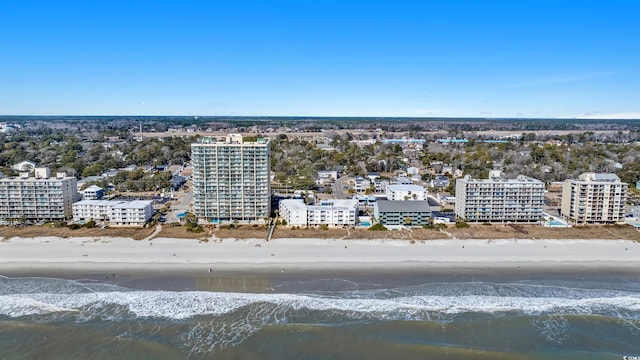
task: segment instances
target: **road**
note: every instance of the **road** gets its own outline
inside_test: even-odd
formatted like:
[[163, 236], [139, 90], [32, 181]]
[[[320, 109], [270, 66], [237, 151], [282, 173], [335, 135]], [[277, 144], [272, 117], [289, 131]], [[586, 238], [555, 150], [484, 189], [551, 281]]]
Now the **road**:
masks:
[[175, 193], [176, 199], [171, 206], [171, 211], [167, 215], [166, 223], [178, 222], [177, 214], [189, 211], [191, 208], [193, 197], [192, 183], [187, 181], [188, 190], [185, 191], [183, 190]]
[[336, 199], [346, 199], [348, 195], [347, 195], [343, 189], [344, 188], [342, 187], [347, 185], [350, 179], [348, 176], [344, 176], [337, 179], [332, 186], [332, 193]]

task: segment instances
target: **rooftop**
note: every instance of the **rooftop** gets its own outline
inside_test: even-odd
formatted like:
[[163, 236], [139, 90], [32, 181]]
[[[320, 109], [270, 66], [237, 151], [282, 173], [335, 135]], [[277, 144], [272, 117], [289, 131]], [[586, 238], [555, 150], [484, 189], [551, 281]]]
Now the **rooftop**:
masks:
[[138, 209], [143, 208], [153, 203], [153, 201], [149, 200], [124, 201], [120, 200], [81, 200], [73, 204], [76, 205], [81, 205], [104, 206], [108, 206], [119, 209]]
[[541, 180], [522, 175], [520, 175], [514, 179], [509, 179], [497, 177], [493, 178], [485, 179], [475, 179], [468, 175], [463, 178], [457, 180], [472, 183], [511, 183], [515, 184], [520, 183], [538, 183], [543, 184]]
[[387, 189], [391, 190], [389, 191], [400, 192], [404, 191], [411, 192], [416, 192], [425, 191], [424, 187], [417, 185], [409, 185], [395, 184], [393, 185], [387, 185]]
[[427, 201], [401, 201], [379, 200], [376, 204], [380, 212], [430, 212], [430, 207]]
[[585, 181], [608, 182], [620, 182], [620, 178], [616, 175], [612, 173], [592, 173], [586, 172], [579, 175], [579, 180]]

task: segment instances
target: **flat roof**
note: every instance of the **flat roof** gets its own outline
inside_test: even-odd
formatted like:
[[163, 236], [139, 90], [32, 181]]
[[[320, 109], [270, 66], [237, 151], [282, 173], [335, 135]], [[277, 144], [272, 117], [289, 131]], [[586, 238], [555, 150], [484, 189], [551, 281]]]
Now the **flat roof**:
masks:
[[611, 173], [591, 173], [587, 172], [579, 175], [579, 177], [578, 177], [580, 181], [591, 181], [616, 182], [620, 182], [620, 178], [615, 174]]
[[298, 199], [286, 199], [280, 201], [280, 204], [285, 206], [291, 210], [319, 210], [330, 207], [335, 209], [340, 208], [349, 209], [356, 208], [358, 204], [358, 200], [348, 199], [333, 199], [323, 200], [313, 205], [309, 205], [305, 204], [302, 200]]
[[285, 199], [280, 201], [280, 206], [282, 206], [283, 205], [292, 210], [304, 210], [306, 209], [306, 205], [302, 199]]
[[137, 200], [133, 201], [113, 200], [80, 200], [72, 205], [81, 205], [104, 206], [110, 206], [114, 208], [123, 209], [131, 208], [132, 209], [136, 209], [143, 208], [152, 204], [154, 202], [150, 200]]
[[88, 205], [99, 206], [97, 205], [106, 206], [112, 206], [116, 204], [120, 203], [123, 201], [113, 200], [83, 200], [76, 202], [72, 205]]
[[120, 203], [113, 206], [114, 209], [137, 209], [144, 208], [151, 205], [154, 202], [150, 200], [135, 200], [137, 201], [120, 202]]
[[427, 200], [411, 201], [410, 200], [404, 201], [380, 200], [376, 202], [379, 212], [431, 212], [429, 204]]
[[419, 185], [408, 185], [398, 184], [395, 184], [391, 185], [387, 185], [387, 189], [389, 189], [393, 191], [425, 191], [425, 188]]
[[501, 183], [518, 184], [533, 183], [537, 183], [544, 184], [541, 180], [521, 175], [514, 179], [498, 178], [483, 179], [467, 178], [468, 177], [456, 179], [468, 183]]

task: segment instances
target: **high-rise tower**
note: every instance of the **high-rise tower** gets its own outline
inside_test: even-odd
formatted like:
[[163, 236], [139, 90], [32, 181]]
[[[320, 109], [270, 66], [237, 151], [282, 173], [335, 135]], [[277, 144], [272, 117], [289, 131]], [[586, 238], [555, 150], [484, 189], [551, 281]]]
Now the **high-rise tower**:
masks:
[[197, 217], [212, 222], [237, 221], [241, 222], [262, 221], [270, 216], [270, 151], [268, 139], [258, 138], [253, 141], [247, 141], [239, 134], [229, 134], [223, 139], [217, 139], [206, 137], [191, 145], [192, 151], [194, 210]]

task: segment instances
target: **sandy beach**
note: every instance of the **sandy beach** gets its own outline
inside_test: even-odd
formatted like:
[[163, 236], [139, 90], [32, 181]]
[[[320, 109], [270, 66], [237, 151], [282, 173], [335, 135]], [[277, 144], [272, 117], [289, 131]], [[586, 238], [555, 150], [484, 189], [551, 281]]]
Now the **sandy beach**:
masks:
[[151, 240], [134, 240], [127, 238], [105, 237], [64, 238], [52, 237], [22, 238], [15, 237], [0, 240], [0, 272], [51, 270], [149, 270], [232, 271], [259, 271], [280, 272], [294, 269], [321, 270], [410, 269], [484, 267], [490, 268], [503, 267], [511, 268], [528, 267], [545, 268], [580, 267], [635, 268], [640, 260], [640, 243], [628, 240], [426, 240], [407, 241], [399, 240], [276, 239], [268, 242], [261, 239], [211, 239], [207, 241], [189, 239], [155, 238]]

